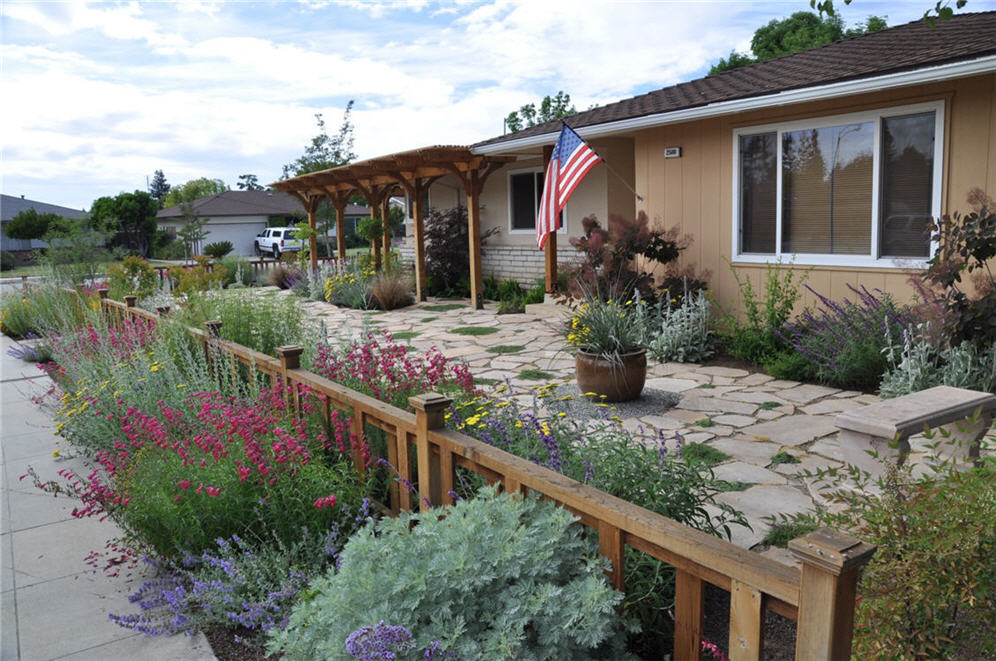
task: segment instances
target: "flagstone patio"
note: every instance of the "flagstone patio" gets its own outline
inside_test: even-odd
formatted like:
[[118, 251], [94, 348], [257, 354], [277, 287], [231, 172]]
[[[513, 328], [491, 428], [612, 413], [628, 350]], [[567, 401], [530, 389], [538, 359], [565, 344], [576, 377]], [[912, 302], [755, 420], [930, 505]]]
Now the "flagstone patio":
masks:
[[[878, 396], [774, 378], [763, 373], [721, 366], [650, 362], [646, 388], [681, 395], [676, 406], [635, 402], [616, 406], [626, 428], [648, 432], [660, 429], [679, 433], [685, 443], [704, 443], [730, 456], [714, 470], [720, 479], [751, 484], [746, 490], [723, 493], [717, 499], [745, 512], [753, 530], [735, 529], [733, 542], [748, 548], [758, 545], [770, 528], [770, 517], [804, 511], [822, 501], [813, 480], [804, 478], [806, 472], [843, 465], [834, 418], [840, 412], [879, 401]], [[533, 388], [549, 381], [574, 377], [574, 360], [559, 331], [564, 319], [558, 313], [497, 315], [494, 304], [477, 311], [468, 306], [446, 311], [433, 309], [448, 301], [434, 301], [391, 312], [363, 312], [315, 302], [303, 303], [311, 316], [325, 323], [331, 335], [358, 335], [367, 327], [403, 336], [416, 350], [438, 347], [446, 356], [467, 361], [475, 377], [511, 383], [516, 396], [531, 402]], [[497, 330], [487, 335], [467, 336], [451, 332], [462, 326], [490, 327]], [[541, 370], [551, 376], [539, 381], [521, 377], [524, 370]], [[792, 455], [799, 463], [778, 463], [772, 458], [781, 451]], [[495, 347], [522, 346], [516, 353], [494, 353]], [[779, 549], [764, 552], [790, 563], [788, 554]], [[996, 431], [991, 431], [988, 440], [992, 448]]]

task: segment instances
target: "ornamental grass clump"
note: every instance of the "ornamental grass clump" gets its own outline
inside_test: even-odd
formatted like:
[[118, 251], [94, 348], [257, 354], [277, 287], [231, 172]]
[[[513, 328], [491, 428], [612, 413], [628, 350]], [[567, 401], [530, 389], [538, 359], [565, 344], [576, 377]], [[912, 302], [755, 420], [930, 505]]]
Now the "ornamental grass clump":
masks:
[[596, 296], [588, 296], [577, 308], [568, 323], [566, 331], [566, 342], [581, 352], [592, 354], [615, 363], [621, 362], [621, 356], [641, 349], [644, 331], [640, 324], [635, 323], [632, 315], [643, 303], [632, 299], [622, 302], [612, 299], [605, 300]]
[[295, 607], [285, 630], [271, 632], [269, 651], [282, 653], [285, 660], [355, 658], [356, 631], [388, 622], [410, 634], [412, 646], [397, 645], [392, 652], [399, 659], [451, 658], [466, 659], [553, 659], [618, 658], [622, 650], [622, 628], [615, 608], [623, 596], [611, 588], [604, 574], [605, 563], [569, 512], [537, 498], [498, 494], [495, 487], [483, 488], [476, 497], [416, 514], [405, 513], [367, 525], [347, 542], [342, 552], [340, 569], [316, 580]]
[[368, 309], [372, 307], [373, 295], [370, 289], [369, 281], [376, 273], [371, 264], [363, 264], [358, 260], [337, 260], [335, 264], [335, 272], [326, 279], [324, 287], [325, 300], [331, 304], [354, 309]]

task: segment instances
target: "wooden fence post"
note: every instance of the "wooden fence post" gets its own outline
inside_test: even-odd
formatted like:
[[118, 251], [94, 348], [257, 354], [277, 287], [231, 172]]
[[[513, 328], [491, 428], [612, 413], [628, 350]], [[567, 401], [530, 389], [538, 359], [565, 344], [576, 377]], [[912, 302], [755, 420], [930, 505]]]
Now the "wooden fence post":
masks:
[[109, 291], [106, 287], [97, 290], [99, 301], [100, 311], [106, 324], [110, 325], [111, 321], [111, 312], [107, 302]]
[[299, 411], [299, 404], [297, 398], [297, 390], [292, 386], [288, 371], [300, 368], [300, 357], [303, 352], [303, 348], [299, 346], [290, 345], [277, 347], [276, 350], [281, 363], [281, 384], [284, 391], [284, 396], [289, 406], [294, 407], [295, 411]]
[[169, 315], [170, 311], [170, 306], [157, 306], [156, 309], [157, 314], [161, 317], [165, 317]]
[[205, 359], [210, 372], [213, 368], [213, 359], [211, 349], [211, 339], [220, 338], [220, 334], [222, 323], [220, 320], [212, 320], [204, 323], [207, 333], [204, 339], [204, 349]]
[[26, 294], [28, 290], [28, 276], [26, 275], [22, 275], [21, 277], [22, 293]]
[[[445, 413], [453, 401], [437, 393], [430, 393], [409, 397], [409, 404], [414, 408], [416, 417], [416, 438], [419, 482], [418, 487], [421, 499], [420, 508], [442, 503], [443, 497], [440, 461], [440, 456], [432, 454], [429, 442], [429, 431], [445, 427]], [[447, 464], [452, 468], [452, 457]], [[440, 447], [440, 455], [444, 452]]]
[[137, 303], [138, 298], [136, 295], [126, 295], [124, 298], [126, 306], [129, 308], [135, 308]]
[[870, 559], [877, 547], [847, 535], [827, 528], [821, 528], [789, 543], [789, 549], [802, 564], [797, 626], [796, 658], [817, 661], [850, 660], [855, 604], [860, 570]]
[[701, 657], [701, 645], [704, 608], [704, 582], [697, 576], [676, 567], [675, 604], [674, 618], [675, 622], [674, 659], [684, 661], [698, 661]]

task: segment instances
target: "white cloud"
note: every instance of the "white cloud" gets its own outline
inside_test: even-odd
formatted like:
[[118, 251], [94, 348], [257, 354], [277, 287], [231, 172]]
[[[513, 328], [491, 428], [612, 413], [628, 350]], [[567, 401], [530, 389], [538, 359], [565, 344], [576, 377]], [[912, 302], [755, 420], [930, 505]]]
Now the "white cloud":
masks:
[[[431, 144], [464, 144], [498, 135], [507, 112], [560, 90], [568, 92], [578, 108], [615, 101], [699, 75], [710, 63], [749, 42], [754, 29], [775, 15], [805, 8], [785, 5], [759, 11], [752, 3], [600, 2], [497, 0], [490, 2], [378, 2], [307, 0], [296, 5], [204, 2], [173, 4], [4, 3], [0, 119], [4, 128], [3, 183], [36, 198], [80, 208], [99, 196], [144, 187], [144, 177], [161, 168], [173, 184], [206, 175], [234, 183], [239, 173], [254, 172], [264, 181], [278, 177], [281, 166], [299, 156], [316, 131], [314, 113], [323, 112], [330, 132], [337, 130], [345, 102], [354, 97], [355, 151], [364, 158]], [[868, 0], [861, 12], [898, 13]]]

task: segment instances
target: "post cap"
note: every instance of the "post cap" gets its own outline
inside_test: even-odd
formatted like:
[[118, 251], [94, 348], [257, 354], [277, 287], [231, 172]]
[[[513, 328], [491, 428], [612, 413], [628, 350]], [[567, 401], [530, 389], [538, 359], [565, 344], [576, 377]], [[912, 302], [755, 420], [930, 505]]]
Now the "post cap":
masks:
[[452, 399], [438, 393], [431, 392], [413, 396], [409, 398], [409, 404], [417, 410], [424, 411], [429, 411], [447, 408], [452, 403]]
[[108, 296], [109, 290], [106, 288], [102, 288], [98, 290], [98, 295], [100, 299], [106, 299]]
[[863, 566], [876, 551], [877, 547], [846, 534], [826, 527], [822, 527], [806, 535], [790, 541], [788, 547], [792, 554], [804, 564], [813, 565], [829, 573], [839, 575], [851, 569]]
[[137, 303], [138, 297], [135, 295], [126, 295], [124, 298], [127, 307], [134, 307]]
[[281, 346], [276, 348], [276, 352], [281, 356], [298, 356], [302, 354], [304, 349], [300, 346], [294, 345], [290, 345], [286, 346]]

